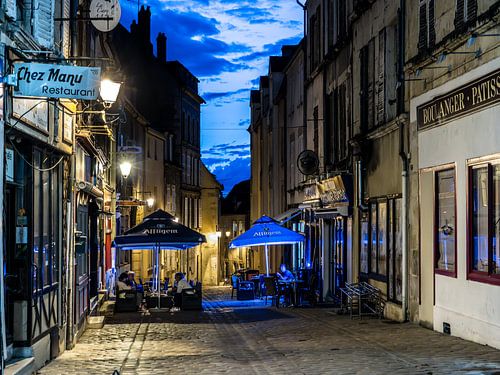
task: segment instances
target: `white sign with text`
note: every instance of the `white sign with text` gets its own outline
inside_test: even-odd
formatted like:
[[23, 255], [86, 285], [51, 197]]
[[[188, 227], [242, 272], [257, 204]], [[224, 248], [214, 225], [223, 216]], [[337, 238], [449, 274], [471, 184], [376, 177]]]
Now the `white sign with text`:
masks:
[[98, 67], [80, 67], [68, 65], [42, 64], [40, 63], [20, 63], [14, 64], [15, 74], [17, 78], [17, 86], [14, 93], [15, 96], [34, 97], [61, 98], [87, 100], [94, 100], [98, 98], [101, 78], [101, 69]]

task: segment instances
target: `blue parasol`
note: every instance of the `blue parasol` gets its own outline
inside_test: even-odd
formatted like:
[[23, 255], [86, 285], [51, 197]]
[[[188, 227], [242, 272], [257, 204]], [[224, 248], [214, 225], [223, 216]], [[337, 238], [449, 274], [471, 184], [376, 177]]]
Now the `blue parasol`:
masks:
[[283, 227], [276, 221], [265, 215], [253, 223], [251, 228], [231, 241], [230, 248], [260, 246], [265, 246], [266, 270], [267, 275], [269, 275], [268, 245], [273, 245], [296, 244], [304, 241], [305, 237], [301, 234]]

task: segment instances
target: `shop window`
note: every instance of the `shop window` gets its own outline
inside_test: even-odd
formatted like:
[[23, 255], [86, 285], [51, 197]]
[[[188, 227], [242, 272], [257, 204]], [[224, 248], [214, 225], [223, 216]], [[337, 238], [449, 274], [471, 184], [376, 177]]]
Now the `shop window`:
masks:
[[435, 271], [437, 273], [456, 277], [456, 219], [455, 178], [455, 169], [446, 169], [435, 173], [435, 187], [436, 191], [435, 200]]
[[368, 215], [364, 212], [361, 221], [361, 229], [360, 260], [360, 273], [367, 274], [369, 270], [368, 263], [369, 255], [369, 221]]
[[59, 183], [60, 165], [54, 166], [57, 162], [57, 159], [51, 157], [36, 149], [33, 154], [33, 178], [34, 182], [33, 199], [33, 290], [42, 289], [47, 286], [57, 283], [59, 268], [58, 261], [59, 257], [58, 251], [60, 243], [60, 239], [58, 233], [58, 228], [60, 224], [60, 196]]
[[361, 230], [360, 237], [360, 272], [365, 278], [369, 276], [388, 283], [388, 299], [398, 302], [401, 301], [402, 281], [401, 263], [402, 259], [401, 205], [401, 198], [391, 198], [391, 199], [375, 201], [369, 205], [369, 211], [362, 213], [360, 225]]
[[371, 274], [385, 276], [387, 272], [386, 264], [387, 256], [386, 258], [387, 250], [387, 202], [375, 202], [370, 205], [370, 247], [370, 268], [369, 270]]
[[500, 235], [500, 163], [495, 163], [471, 167], [469, 171], [470, 185], [469, 215], [471, 224], [469, 230], [469, 252], [470, 250], [469, 278], [478, 281], [482, 281], [496, 284], [500, 284], [500, 247], [498, 243]]

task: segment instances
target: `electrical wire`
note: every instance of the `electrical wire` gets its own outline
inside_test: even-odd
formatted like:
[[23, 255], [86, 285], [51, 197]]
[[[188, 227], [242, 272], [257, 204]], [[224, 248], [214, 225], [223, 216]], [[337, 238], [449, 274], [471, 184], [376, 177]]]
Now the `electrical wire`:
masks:
[[9, 124], [10, 126], [10, 128], [6, 131], [6, 135], [8, 135], [17, 125], [23, 117], [33, 110], [40, 104], [47, 101], [43, 100], [41, 100], [27, 110], [21, 115], [18, 118], [13, 125]]
[[48, 168], [41, 168], [37, 167], [27, 160], [21, 152], [19, 151], [10, 138], [8, 138], [9, 142], [12, 146], [15, 151], [16, 151], [26, 164], [27, 164], [32, 168], [40, 172], [48, 172], [54, 169], [61, 163], [65, 156], [61, 156], [59, 160], [52, 166]]

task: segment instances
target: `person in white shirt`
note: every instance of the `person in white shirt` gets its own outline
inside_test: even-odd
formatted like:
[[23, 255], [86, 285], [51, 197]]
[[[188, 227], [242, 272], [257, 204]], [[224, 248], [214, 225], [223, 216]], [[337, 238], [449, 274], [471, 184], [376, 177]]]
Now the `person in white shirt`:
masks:
[[183, 273], [179, 272], [175, 274], [175, 278], [176, 284], [173, 289], [174, 293], [174, 307], [180, 308], [181, 307], [182, 295], [182, 291], [186, 289], [191, 289], [192, 287], [191, 286], [185, 278]]
[[125, 272], [123, 272], [119, 277], [118, 281], [116, 282], [116, 286], [119, 291], [122, 290], [131, 290], [132, 288], [131, 286], [127, 284], [128, 278], [128, 274]]

